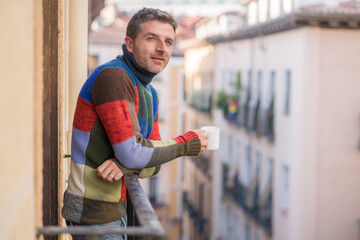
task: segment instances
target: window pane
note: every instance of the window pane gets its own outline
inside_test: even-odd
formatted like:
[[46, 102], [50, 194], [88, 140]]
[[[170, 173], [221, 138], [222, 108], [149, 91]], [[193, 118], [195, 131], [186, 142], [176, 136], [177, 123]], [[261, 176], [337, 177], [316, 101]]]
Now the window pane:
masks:
[[281, 179], [281, 202], [280, 204], [281, 210], [286, 210], [288, 209], [289, 187], [289, 171], [288, 167], [284, 165], [282, 168]]
[[284, 110], [284, 114], [286, 115], [290, 115], [290, 107], [291, 89], [291, 72], [289, 71], [287, 71], [285, 77], [285, 95]]

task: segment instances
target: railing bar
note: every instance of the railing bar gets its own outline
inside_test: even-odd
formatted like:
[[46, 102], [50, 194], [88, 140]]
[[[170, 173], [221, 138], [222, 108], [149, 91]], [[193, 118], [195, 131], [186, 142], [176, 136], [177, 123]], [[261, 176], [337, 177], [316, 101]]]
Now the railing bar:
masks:
[[[144, 239], [144, 237], [149, 237], [149, 239], [161, 239], [165, 233], [163, 228], [159, 221], [157, 216], [149, 200], [143, 190], [136, 175], [125, 175], [125, 181], [128, 191], [130, 201], [128, 201], [128, 207], [134, 211], [128, 211], [129, 222], [128, 227], [124, 228], [116, 226], [91, 226], [91, 225], [61, 227], [59, 226], [46, 226], [37, 228], [37, 238], [41, 235], [48, 236], [53, 236], [62, 234], [81, 235], [87, 235], [93, 240], [98, 240], [100, 235], [115, 234], [123, 234], [128, 235], [131, 240], [132, 236], [138, 236], [136, 239]], [[131, 226], [131, 224], [137, 224], [138, 222], [141, 226]]]
[[128, 227], [124, 228], [116, 226], [81, 226], [71, 227], [73, 226], [66, 227], [50, 226], [46, 226], [37, 230], [38, 235], [54, 236], [55, 235], [61, 234], [84, 235], [94, 235], [117, 234], [135, 235], [144, 236], [149, 235], [154, 236], [162, 236], [161, 230], [155, 228], [139, 227]]

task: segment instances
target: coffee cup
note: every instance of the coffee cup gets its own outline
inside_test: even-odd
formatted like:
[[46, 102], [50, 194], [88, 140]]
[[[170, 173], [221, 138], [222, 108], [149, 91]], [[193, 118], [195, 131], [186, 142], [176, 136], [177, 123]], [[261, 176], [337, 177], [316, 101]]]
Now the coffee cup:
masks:
[[208, 135], [208, 137], [207, 141], [208, 145], [206, 148], [208, 150], [215, 150], [219, 148], [219, 135], [220, 131], [218, 127], [214, 126], [205, 126], [200, 128], [203, 130], [205, 130]]

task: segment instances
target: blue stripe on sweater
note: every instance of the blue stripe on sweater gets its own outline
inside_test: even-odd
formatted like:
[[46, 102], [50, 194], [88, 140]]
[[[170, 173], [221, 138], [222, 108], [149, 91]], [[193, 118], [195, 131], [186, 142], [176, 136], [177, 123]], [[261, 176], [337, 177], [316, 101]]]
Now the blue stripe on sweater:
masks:
[[79, 95], [83, 98], [92, 103], [92, 98], [91, 94], [93, 85], [95, 80], [101, 71], [106, 68], [111, 68], [113, 67], [123, 69], [128, 74], [134, 85], [136, 85], [136, 79], [135, 75], [131, 72], [127, 65], [121, 60], [121, 56], [116, 58], [111, 61], [97, 67], [94, 70], [90, 75], [84, 84], [81, 90]]
[[90, 137], [90, 133], [83, 131], [80, 130], [74, 127], [73, 128], [72, 135], [72, 139], [71, 150], [72, 160], [78, 164], [85, 165], [86, 159], [86, 149], [88, 145]]
[[141, 169], [146, 167], [149, 161], [150, 160], [154, 150], [154, 148], [146, 147], [137, 142], [135, 135], [127, 140], [121, 143], [113, 145], [113, 147], [115, 154], [116, 159], [125, 167], [129, 169]]

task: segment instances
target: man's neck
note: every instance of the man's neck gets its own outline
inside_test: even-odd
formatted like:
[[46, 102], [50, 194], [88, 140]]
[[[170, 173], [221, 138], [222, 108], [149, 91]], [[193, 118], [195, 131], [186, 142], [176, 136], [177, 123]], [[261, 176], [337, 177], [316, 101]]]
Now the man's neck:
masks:
[[147, 86], [152, 80], [156, 73], [152, 73], [144, 69], [137, 64], [131, 52], [128, 51], [125, 44], [122, 45], [123, 52], [122, 59], [123, 59], [125, 63], [130, 69], [142, 84], [146, 89]]

